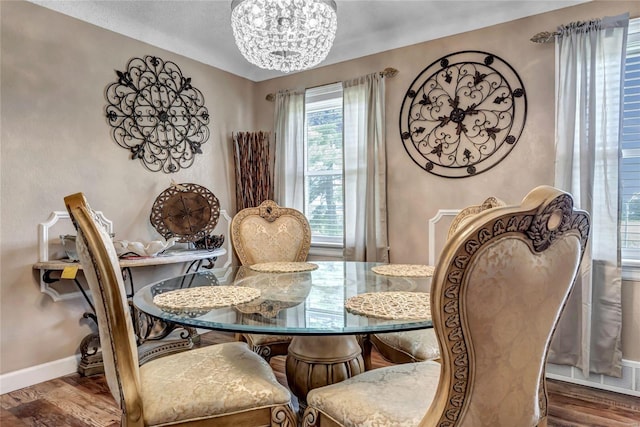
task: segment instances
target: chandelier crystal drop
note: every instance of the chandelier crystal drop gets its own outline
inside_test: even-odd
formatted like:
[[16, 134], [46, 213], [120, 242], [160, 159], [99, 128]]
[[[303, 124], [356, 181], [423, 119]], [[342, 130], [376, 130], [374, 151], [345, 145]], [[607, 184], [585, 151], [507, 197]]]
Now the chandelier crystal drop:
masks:
[[281, 71], [286, 73], [314, 67], [325, 59], [333, 43], [337, 27], [336, 3], [332, 0], [233, 0], [232, 5], [231, 22], [235, 40], [240, 51], [247, 60], [261, 68]]

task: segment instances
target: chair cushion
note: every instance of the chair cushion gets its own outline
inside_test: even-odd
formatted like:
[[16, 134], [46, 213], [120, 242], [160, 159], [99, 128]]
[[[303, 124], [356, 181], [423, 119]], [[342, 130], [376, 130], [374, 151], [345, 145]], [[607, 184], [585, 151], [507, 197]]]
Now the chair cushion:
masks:
[[156, 359], [140, 366], [141, 384], [145, 423], [151, 425], [204, 418], [274, 405], [287, 405], [290, 401], [290, 393], [286, 388], [279, 384], [268, 363], [249, 349], [246, 343], [234, 342], [209, 346]]
[[381, 427], [418, 426], [428, 409], [435, 395], [440, 374], [441, 364], [431, 361], [398, 365], [367, 371], [342, 382], [312, 390], [307, 397], [308, 405], [318, 410], [341, 425], [348, 427], [354, 426]]
[[267, 345], [277, 343], [285, 342], [289, 342], [292, 340], [292, 336], [273, 335], [263, 334], [245, 334], [245, 336], [250, 343], [250, 344], [258, 346]]
[[384, 344], [393, 349], [410, 355], [420, 361], [432, 360], [440, 357], [440, 353], [438, 344], [434, 329], [422, 329], [424, 330], [405, 331], [380, 334], [375, 334], [375, 337]]

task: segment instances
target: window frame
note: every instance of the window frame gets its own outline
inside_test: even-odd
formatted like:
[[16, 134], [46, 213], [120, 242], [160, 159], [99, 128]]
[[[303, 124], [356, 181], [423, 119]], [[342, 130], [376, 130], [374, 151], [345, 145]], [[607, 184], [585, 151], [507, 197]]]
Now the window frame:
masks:
[[[339, 173], [342, 183], [341, 193], [342, 201], [342, 236], [336, 237], [314, 234], [312, 229], [311, 248], [324, 248], [329, 251], [323, 255], [339, 256], [344, 248], [344, 182], [345, 178], [344, 151], [344, 116], [343, 87], [341, 82], [339, 82], [305, 89], [305, 96], [303, 158], [303, 212], [308, 219], [310, 214], [307, 210], [307, 177], [311, 176], [334, 175], [338, 174], [331, 171], [308, 171], [308, 125], [307, 114], [310, 112], [321, 111], [330, 108], [334, 108], [339, 104], [342, 111], [342, 132], [341, 136], [342, 142], [342, 165]], [[332, 251], [340, 251], [340, 254], [336, 253]], [[335, 101], [339, 98], [339, 102]]]
[[[622, 243], [620, 249], [623, 280], [627, 280], [640, 281], [640, 248], [631, 248], [633, 249], [622, 248]], [[627, 44], [626, 60], [630, 54], [640, 56], [640, 17], [634, 19], [630, 19]], [[621, 146], [620, 153], [620, 160], [622, 163], [625, 159], [632, 158], [640, 158], [640, 148], [634, 148], [628, 149]], [[624, 236], [622, 229], [627, 224], [622, 220], [625, 213], [625, 208], [621, 201], [620, 222], [620, 236], [621, 242]], [[621, 164], [619, 181], [622, 189], [622, 164]], [[621, 136], [620, 134], [621, 143], [624, 136], [621, 128]], [[623, 121], [624, 119], [624, 107], [623, 109]]]

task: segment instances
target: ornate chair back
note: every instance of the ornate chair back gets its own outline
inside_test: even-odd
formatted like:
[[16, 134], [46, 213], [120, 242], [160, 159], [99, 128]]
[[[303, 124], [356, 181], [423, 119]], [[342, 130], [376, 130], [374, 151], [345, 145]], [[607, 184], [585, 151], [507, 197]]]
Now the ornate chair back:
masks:
[[186, 352], [169, 355], [149, 361], [140, 368], [131, 315], [116, 251], [106, 230], [100, 225], [82, 194], [78, 193], [65, 198], [65, 203], [77, 231], [76, 247], [93, 298], [98, 321], [106, 378], [114, 398], [122, 410], [121, 425], [125, 427], [194, 425], [269, 425], [281, 427], [295, 425], [296, 417], [292, 410], [289, 391], [279, 384], [269, 365], [250, 351], [246, 345], [238, 343], [225, 343], [207, 346]]
[[482, 204], [469, 206], [462, 209], [454, 218], [448, 230], [447, 240], [461, 227], [465, 224], [475, 215], [488, 209], [499, 207], [506, 206], [505, 202], [495, 197], [488, 197]]
[[[363, 355], [367, 369], [371, 369], [371, 345], [374, 345], [381, 355], [386, 359], [394, 363], [404, 363], [428, 360], [437, 360], [439, 356], [439, 349], [433, 328], [413, 331], [372, 334], [368, 337], [362, 338]], [[496, 207], [505, 206], [504, 202], [494, 197], [489, 197], [482, 204], [469, 206], [461, 210], [454, 218], [447, 233], [449, 238], [475, 215], [488, 209]]]
[[310, 247], [311, 233], [309, 223], [305, 216], [297, 210], [278, 206], [274, 201], [268, 200], [256, 207], [243, 209], [234, 216], [231, 226], [231, 236], [233, 245], [240, 262], [244, 265], [251, 265], [256, 263], [290, 261], [306, 261]]
[[138, 356], [131, 316], [117, 254], [107, 231], [101, 226], [82, 193], [77, 193], [64, 198], [66, 207], [77, 230], [76, 246], [83, 270], [93, 298], [97, 318], [106, 379], [110, 390], [115, 400], [123, 411], [125, 417], [142, 421], [142, 406], [140, 392], [141, 388]]
[[574, 210], [571, 196], [552, 187], [542, 186], [530, 191], [520, 206], [500, 207], [479, 213], [447, 241], [433, 279], [431, 299], [434, 326], [441, 349], [441, 373], [435, 397], [421, 425], [482, 426], [537, 426], [547, 415], [545, 367], [551, 338], [573, 285], [588, 238], [589, 218], [587, 213]]
[[[246, 208], [237, 213], [234, 217], [231, 224], [231, 238], [236, 253], [242, 265], [249, 265], [268, 262], [300, 262], [306, 260], [309, 252], [311, 239], [311, 231], [308, 221], [304, 215], [296, 209], [279, 207], [273, 200], [266, 200], [257, 207]], [[267, 360], [276, 355], [286, 355], [292, 338], [288, 336], [257, 334], [238, 334], [237, 338], [248, 343], [252, 350]]]

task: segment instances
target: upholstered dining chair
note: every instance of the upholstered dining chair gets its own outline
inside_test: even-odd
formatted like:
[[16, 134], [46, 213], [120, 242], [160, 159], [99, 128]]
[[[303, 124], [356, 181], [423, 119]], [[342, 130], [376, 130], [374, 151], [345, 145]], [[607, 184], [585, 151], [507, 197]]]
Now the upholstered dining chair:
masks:
[[[371, 351], [373, 345], [377, 349], [381, 356], [393, 363], [407, 363], [430, 360], [437, 360], [440, 354], [437, 340], [433, 329], [422, 329], [424, 330], [405, 331], [380, 334], [373, 334], [362, 338], [363, 355], [366, 369], [371, 369]], [[495, 197], [489, 197], [480, 204], [468, 206], [460, 211], [453, 219], [448, 230], [447, 238], [449, 238], [475, 215], [488, 209], [505, 206], [505, 202]]]
[[441, 362], [429, 361], [397, 365], [368, 371], [342, 382], [312, 390], [308, 395], [303, 422], [305, 426], [413, 426], [484, 427], [547, 426], [547, 400], [545, 368], [551, 338], [572, 288], [588, 238], [590, 217], [583, 211], [574, 210], [571, 196], [552, 187], [542, 186], [532, 190], [519, 205], [495, 208], [478, 214], [448, 239], [435, 269], [431, 293], [431, 311], [441, 354]]
[[[231, 225], [231, 237], [233, 246], [237, 256], [242, 265], [250, 265], [269, 262], [298, 262], [306, 260], [309, 252], [311, 240], [311, 229], [307, 219], [299, 210], [278, 206], [273, 200], [266, 200], [257, 207], [253, 207], [242, 209], [233, 217]], [[239, 334], [237, 338], [247, 342], [253, 350], [269, 361], [271, 357], [278, 355], [286, 355], [292, 337], [288, 336], [261, 334]]]
[[77, 232], [76, 244], [81, 264], [93, 298], [98, 321], [106, 378], [111, 393], [122, 410], [121, 426], [157, 426], [176, 425], [203, 426], [207, 425], [292, 426], [296, 424], [296, 416], [292, 410], [290, 392], [279, 384], [268, 363], [251, 351], [245, 343], [237, 342], [214, 345], [162, 357], [139, 366], [133, 327], [117, 254], [108, 234], [97, 221], [83, 194], [78, 193], [65, 197], [65, 203]]

